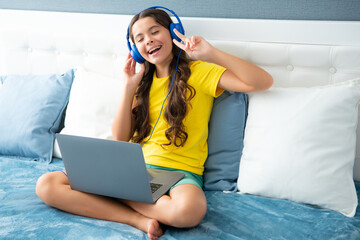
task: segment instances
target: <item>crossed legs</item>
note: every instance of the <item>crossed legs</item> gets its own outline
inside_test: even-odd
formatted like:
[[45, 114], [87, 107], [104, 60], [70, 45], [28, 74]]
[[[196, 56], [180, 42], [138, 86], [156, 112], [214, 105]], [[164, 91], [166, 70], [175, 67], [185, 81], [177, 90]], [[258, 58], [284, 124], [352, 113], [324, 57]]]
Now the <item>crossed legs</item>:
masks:
[[177, 186], [167, 195], [162, 196], [156, 203], [152, 204], [138, 202], [125, 200], [119, 200], [97, 195], [77, 191], [71, 189], [67, 177], [61, 172], [50, 172], [41, 176], [38, 180], [36, 187], [36, 193], [41, 200], [48, 205], [73, 214], [94, 218], [128, 224], [141, 230], [147, 233], [150, 239], [158, 239], [163, 233], [158, 222], [168, 225], [182, 228], [189, 227], [193, 227], [199, 224], [205, 215], [206, 211], [206, 199], [202, 190], [195, 185], [187, 184]]

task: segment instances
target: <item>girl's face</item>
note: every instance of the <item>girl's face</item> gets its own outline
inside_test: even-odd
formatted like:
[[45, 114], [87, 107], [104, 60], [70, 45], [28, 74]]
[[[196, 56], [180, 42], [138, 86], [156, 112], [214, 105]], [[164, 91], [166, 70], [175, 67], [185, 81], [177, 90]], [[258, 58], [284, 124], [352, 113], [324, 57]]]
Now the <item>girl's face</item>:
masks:
[[132, 31], [134, 38], [135, 44], [139, 52], [144, 59], [157, 66], [170, 64], [173, 57], [172, 50], [173, 45], [171, 36], [169, 30], [158, 23], [151, 17], [146, 17], [140, 19], [134, 23], [132, 27]]

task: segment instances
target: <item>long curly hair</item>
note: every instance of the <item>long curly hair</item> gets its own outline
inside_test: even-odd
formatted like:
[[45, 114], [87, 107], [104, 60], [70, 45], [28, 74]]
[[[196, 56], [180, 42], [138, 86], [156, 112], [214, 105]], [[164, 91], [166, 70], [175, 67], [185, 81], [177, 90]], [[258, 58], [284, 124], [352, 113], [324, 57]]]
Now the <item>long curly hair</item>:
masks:
[[[176, 70], [177, 55], [180, 55], [177, 71], [173, 86], [167, 100], [167, 104], [164, 111], [164, 117], [170, 126], [165, 132], [168, 143], [161, 145], [164, 146], [168, 146], [173, 144], [177, 147], [184, 146], [185, 143], [188, 137], [183, 121], [190, 105], [190, 100], [195, 96], [196, 92], [194, 88], [187, 83], [191, 73], [189, 66], [189, 60], [186, 54], [173, 44], [172, 50], [173, 56], [174, 56], [170, 65], [170, 74], [169, 79], [172, 80]], [[149, 122], [149, 95], [150, 89], [153, 79], [153, 75], [156, 68], [154, 64], [145, 61], [145, 73], [137, 88], [135, 95], [137, 102], [136, 106], [131, 110], [135, 118], [135, 132], [132, 141], [139, 143], [144, 142], [146, 137], [150, 134], [151, 130]], [[164, 11], [157, 9], [147, 9], [134, 16], [129, 25], [129, 34], [132, 41], [134, 42], [132, 27], [135, 22], [142, 18], [151, 17], [158, 23], [169, 30], [172, 21], [168, 14]], [[171, 81], [169, 81], [168, 89], [170, 89]]]

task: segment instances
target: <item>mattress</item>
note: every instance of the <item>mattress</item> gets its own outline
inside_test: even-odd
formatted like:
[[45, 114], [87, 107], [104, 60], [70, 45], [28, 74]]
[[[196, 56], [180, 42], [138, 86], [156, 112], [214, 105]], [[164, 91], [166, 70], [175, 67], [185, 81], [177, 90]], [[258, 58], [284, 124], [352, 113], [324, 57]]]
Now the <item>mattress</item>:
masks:
[[[180, 229], [169, 227], [165, 229], [165, 233], [161, 239], [208, 239], [326, 239], [360, 239], [360, 211], [358, 207], [355, 217], [350, 218], [336, 212], [301, 203], [297, 203], [285, 200], [267, 198], [251, 195], [240, 194], [235, 192], [207, 191], [208, 211], [203, 221], [197, 227], [188, 229]], [[55, 171], [65, 169], [61, 159], [53, 159], [51, 164], [4, 157], [0, 157], [0, 239], [133, 239], [147, 239], [146, 234], [135, 228], [123, 224], [94, 219], [73, 215], [45, 205], [35, 194], [35, 187], [37, 179], [43, 174], [49, 171]], [[356, 184], [358, 198], [360, 198], [360, 184]]]

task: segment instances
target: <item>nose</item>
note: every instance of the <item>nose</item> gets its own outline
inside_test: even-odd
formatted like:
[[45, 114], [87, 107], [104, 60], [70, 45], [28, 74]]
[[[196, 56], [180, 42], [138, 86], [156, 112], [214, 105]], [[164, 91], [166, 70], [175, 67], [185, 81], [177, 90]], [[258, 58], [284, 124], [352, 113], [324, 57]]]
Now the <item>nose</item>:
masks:
[[146, 39], [146, 45], [148, 45], [154, 42], [153, 41], [153, 40], [151, 36], [147, 36]]

